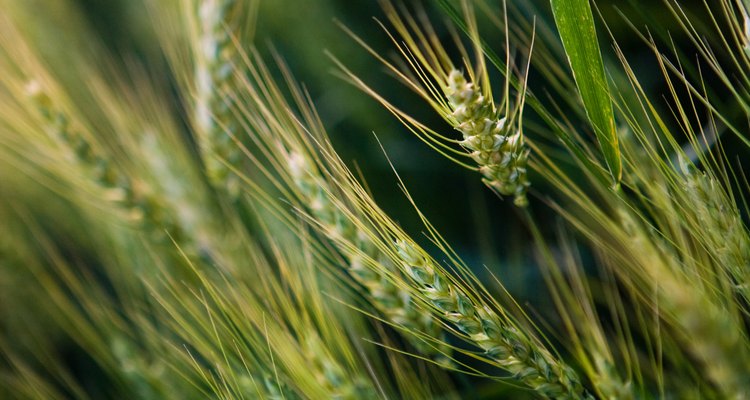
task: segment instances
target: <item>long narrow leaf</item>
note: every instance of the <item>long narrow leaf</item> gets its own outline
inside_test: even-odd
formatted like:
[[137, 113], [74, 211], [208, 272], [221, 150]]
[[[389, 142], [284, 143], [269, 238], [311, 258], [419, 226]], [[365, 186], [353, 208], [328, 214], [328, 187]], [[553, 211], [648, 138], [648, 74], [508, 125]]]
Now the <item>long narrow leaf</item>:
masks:
[[556, 24], [568, 58], [581, 97], [589, 120], [593, 127], [600, 145], [604, 157], [615, 185], [619, 184], [622, 171], [619, 146], [615, 126], [613, 108], [604, 70], [602, 58], [597, 38], [592, 11], [588, 0], [550, 0]]

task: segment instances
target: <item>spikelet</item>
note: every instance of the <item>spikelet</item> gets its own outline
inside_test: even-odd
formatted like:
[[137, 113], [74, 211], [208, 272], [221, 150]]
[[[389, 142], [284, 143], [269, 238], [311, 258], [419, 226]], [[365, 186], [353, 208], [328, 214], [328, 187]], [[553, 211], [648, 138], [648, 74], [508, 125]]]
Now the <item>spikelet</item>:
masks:
[[707, 376], [727, 398], [745, 398], [750, 394], [749, 353], [743, 342], [744, 331], [729, 309], [715, 301], [709, 293], [693, 280], [700, 279], [685, 273], [675, 255], [663, 250], [643, 228], [630, 212], [621, 208], [619, 211], [623, 232], [634, 258], [642, 265], [644, 279], [656, 286], [660, 312], [674, 325], [687, 350], [701, 365]]
[[401, 266], [413, 280], [417, 288], [442, 315], [499, 366], [509, 372], [514, 378], [543, 396], [558, 399], [572, 399], [588, 397], [577, 375], [571, 368], [560, 362], [538, 343], [532, 340], [519, 329], [498, 316], [490, 307], [482, 305], [471, 299], [463, 289], [457, 285], [428, 257], [412, 242], [402, 239], [396, 243], [397, 253], [401, 260]]
[[204, 155], [206, 173], [211, 183], [217, 188], [222, 189], [235, 198], [239, 193], [239, 180], [225, 163], [234, 166], [238, 165], [242, 155], [233, 140], [238, 132], [238, 126], [232, 118], [226, 92], [233, 86], [234, 64], [238, 57], [236, 47], [232, 41], [238, 34], [239, 22], [236, 14], [241, 7], [236, 0], [198, 0], [196, 19], [199, 31], [195, 50], [195, 120], [199, 145]]
[[463, 139], [460, 143], [469, 153], [477, 165], [485, 183], [502, 195], [513, 195], [516, 206], [523, 207], [527, 205], [526, 193], [530, 184], [527, 177], [526, 166], [530, 150], [525, 144], [520, 125], [515, 124], [511, 116], [502, 117], [491, 103], [472, 82], [468, 82], [460, 71], [452, 70], [446, 78], [448, 84], [444, 89], [451, 111], [451, 117], [454, 128], [462, 133]]
[[701, 239], [707, 251], [715, 257], [716, 261], [735, 281], [735, 287], [746, 299], [750, 299], [750, 237], [737, 208], [727, 195], [722, 186], [712, 175], [700, 171], [694, 166], [682, 160], [681, 168], [685, 178], [684, 187], [690, 206], [689, 210], [694, 213], [701, 227], [699, 239]]
[[53, 101], [37, 81], [31, 81], [26, 86], [27, 95], [43, 120], [48, 134], [69, 152], [68, 157], [82, 168], [95, 184], [103, 190], [105, 198], [122, 208], [130, 221], [147, 228], [156, 236], [163, 240], [167, 238], [164, 234], [165, 230], [173, 239], [180, 240], [184, 235], [179, 225], [165, 208], [162, 200], [147, 190], [142, 182], [136, 182], [108, 157], [98, 152], [85, 136], [74, 130], [71, 126], [70, 118], [62, 111], [56, 108]]
[[[315, 169], [300, 152], [290, 152], [287, 157], [289, 171], [310, 213], [322, 227], [325, 235], [337, 243], [344, 241], [351, 243], [362, 253], [353, 252], [342, 246], [338, 247], [349, 262], [348, 268], [350, 275], [367, 290], [368, 297], [376, 308], [387, 317], [388, 321], [400, 327], [420, 332], [445, 344], [445, 336], [439, 324], [430, 316], [424, 316], [414, 305], [409, 292], [399, 289], [388, 279], [387, 274], [379, 273], [367, 265], [365, 258], [373, 261], [392, 274], [396, 269], [387, 258], [383, 256], [367, 235], [352, 224], [328, 198], [332, 194], [324, 178], [313, 173]], [[445, 365], [450, 364], [446, 356], [450, 352], [448, 345], [435, 349], [418, 339], [414, 338], [410, 341], [422, 354], [430, 355], [438, 362]]]

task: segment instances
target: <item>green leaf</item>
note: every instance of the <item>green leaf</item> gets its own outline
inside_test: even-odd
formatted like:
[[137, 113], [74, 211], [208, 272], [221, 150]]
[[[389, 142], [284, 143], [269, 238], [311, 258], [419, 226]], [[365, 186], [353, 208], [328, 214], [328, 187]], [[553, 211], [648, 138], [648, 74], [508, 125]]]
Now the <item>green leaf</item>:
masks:
[[601, 54], [597, 38], [592, 11], [588, 0], [550, 0], [552, 7], [555, 21], [569, 61], [587, 116], [595, 131], [599, 144], [615, 185], [619, 184], [621, 178], [622, 170], [618, 140], [616, 132], [612, 102], [608, 88]]

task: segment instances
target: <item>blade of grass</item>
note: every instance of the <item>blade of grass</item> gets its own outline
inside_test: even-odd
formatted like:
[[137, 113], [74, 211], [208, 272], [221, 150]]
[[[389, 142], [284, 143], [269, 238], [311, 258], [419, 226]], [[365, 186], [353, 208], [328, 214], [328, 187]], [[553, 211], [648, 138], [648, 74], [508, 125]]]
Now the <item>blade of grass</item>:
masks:
[[592, 12], [588, 0], [550, 0], [556, 24], [567, 55], [581, 97], [589, 120], [593, 127], [615, 186], [619, 184], [622, 172], [619, 146], [615, 128], [614, 116], [610, 94], [608, 88], [601, 54], [596, 34]]

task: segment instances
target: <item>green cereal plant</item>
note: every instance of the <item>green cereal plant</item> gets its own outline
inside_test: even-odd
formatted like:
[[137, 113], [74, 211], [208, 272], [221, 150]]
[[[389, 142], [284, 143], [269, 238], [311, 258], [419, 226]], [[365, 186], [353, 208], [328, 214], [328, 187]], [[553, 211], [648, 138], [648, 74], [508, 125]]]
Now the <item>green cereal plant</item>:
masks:
[[239, 191], [236, 175], [232, 174], [230, 170], [232, 166], [236, 167], [241, 161], [242, 154], [234, 143], [238, 133], [238, 124], [232, 120], [231, 112], [224, 93], [232, 89], [234, 72], [239, 60], [239, 53], [233, 41], [243, 36], [243, 23], [247, 18], [247, 11], [257, 6], [255, 1], [246, 2], [231, 0], [182, 2], [190, 28], [192, 51], [194, 59], [194, 99], [192, 112], [200, 148], [205, 156], [204, 161], [207, 175], [212, 184], [236, 197]]
[[[524, 97], [523, 89], [516, 100], [510, 99], [510, 64], [506, 63], [506, 78], [498, 104], [495, 103], [486, 63], [481, 50], [473, 10], [465, 3], [467, 26], [475, 42], [476, 64], [472, 64], [466, 49], [462, 46], [458, 49], [463, 58], [453, 61], [434, 32], [434, 28], [422, 18], [418, 20], [406, 12], [403, 17], [390, 2], [383, 2], [383, 7], [397, 35], [388, 34], [404, 58], [408, 70], [402, 70], [389, 62], [355, 36], [353, 37], [361, 43], [403, 81], [405, 85], [419, 94], [454, 129], [461, 133], [461, 140], [454, 139], [449, 135], [438, 132], [420, 123], [379, 96], [343, 65], [338, 63], [354, 82], [379, 100], [424, 141], [433, 148], [460, 164], [481, 173], [483, 182], [501, 195], [513, 196], [514, 203], [520, 207], [527, 206], [526, 193], [530, 184], [527, 175], [527, 162], [530, 150], [525, 143], [522, 126]], [[476, 166], [472, 167], [461, 160], [470, 157]], [[463, 150], [454, 148], [457, 143]]]
[[[310, 125], [302, 125], [297, 116], [289, 111], [290, 106], [283, 97], [280, 87], [273, 82], [269, 71], [254, 51], [246, 59], [249, 76], [243, 80], [234, 100], [238, 104], [237, 117], [242, 122], [255, 146], [260, 147], [259, 157], [268, 157], [267, 163], [273, 170], [263, 165], [258, 165], [280, 190], [284, 191], [288, 201], [298, 202], [299, 210], [313, 217], [324, 235], [335, 244], [337, 239], [344, 238], [356, 245], [357, 252], [344, 247], [339, 248], [351, 277], [364, 289], [366, 296], [388, 321], [406, 329], [422, 332], [428, 332], [431, 337], [443, 338], [440, 327], [433, 317], [424, 315], [414, 306], [411, 294], [393, 285], [388, 278], [388, 274], [399, 273], [397, 267], [379, 253], [378, 249], [363, 232], [335, 207], [332, 191], [337, 190], [317, 161], [321, 156], [315, 146], [315, 137], [325, 140], [325, 132], [317, 119], [314, 109], [303, 108], [303, 117]], [[421, 352], [432, 357], [439, 363], [448, 363], [449, 351], [448, 347], [434, 348], [415, 338], [412, 342]], [[382, 261], [383, 272], [366, 268], [360, 252], [364, 252], [368, 258]], [[305, 107], [304, 95], [297, 87], [292, 86], [297, 104]]]
[[[322, 126], [300, 91], [292, 89], [301, 118], [289, 113], [292, 108], [279, 96], [277, 87], [262, 87], [258, 90], [255, 85], [268, 85], [268, 79], [257, 78], [248, 88], [247, 99], [240, 103], [262, 109], [261, 117], [250, 121], [250, 131], [262, 133], [258, 141], [266, 140], [267, 153], [277, 157], [287, 145], [300, 149], [274, 164], [285, 180], [291, 180], [293, 190], [300, 191], [313, 224], [351, 260], [358, 262], [350, 269], [354, 276], [378, 302], [384, 302], [382, 287], [390, 288], [401, 298], [409, 299], [407, 311], [391, 301], [381, 304], [390, 322], [436, 349], [446, 345], [445, 339], [411, 321], [440, 321], [451, 331], [481, 350], [479, 358], [510, 373], [512, 378], [545, 396], [557, 398], [576, 398], [584, 395], [584, 390], [576, 373], [547, 350], [541, 342], [519, 325], [495, 302], [486, 302], [478, 290], [454, 278], [390, 220], [377, 206], [329, 146]], [[312, 147], [319, 138], [322, 149], [304, 156], [299, 152]], [[256, 77], [269, 77], [262, 64]], [[252, 110], [245, 110], [245, 118], [253, 115]], [[282, 140], [292, 142], [285, 146]], [[443, 356], [451, 355], [441, 350]]]
[[[126, 398], [153, 399], [314, 399], [551, 398], [555, 399], [746, 398], [750, 395], [748, 180], [743, 169], [748, 151], [747, 119], [750, 114], [750, 63], [747, 1], [723, 0], [694, 5], [678, 0], [656, 2], [640, 14], [624, 6], [614, 12], [606, 0], [440, 0], [430, 3], [382, 0], [372, 30], [351, 16], [370, 11], [369, 3], [357, 8], [332, 0], [140, 0], [97, 5], [71, 0], [52, 2], [0, 0], [0, 397], [13, 399]], [[341, 87], [319, 78], [324, 72], [302, 63], [279, 31], [311, 31], [305, 43], [328, 55]], [[413, 181], [421, 173], [464, 179], [456, 164], [479, 174], [488, 191], [463, 191]], [[309, 9], [340, 11], [341, 21], [324, 30]], [[323, 32], [338, 30], [342, 52], [324, 52]], [[103, 13], [111, 7], [122, 32], [110, 30]], [[376, 99], [360, 110], [350, 100], [359, 95]], [[465, 174], [467, 186], [482, 188], [475, 174]], [[136, 32], [148, 50], [127, 44]], [[514, 208], [484, 196], [512, 197]], [[519, 274], [510, 274], [512, 258], [520, 260]], [[396, 78], [380, 81], [375, 66]], [[471, 204], [470, 212], [457, 206], [457, 198]], [[387, 187], [400, 189], [399, 196], [387, 196]], [[270, 47], [253, 42], [271, 36]], [[314, 77], [306, 85], [294, 76]]]

